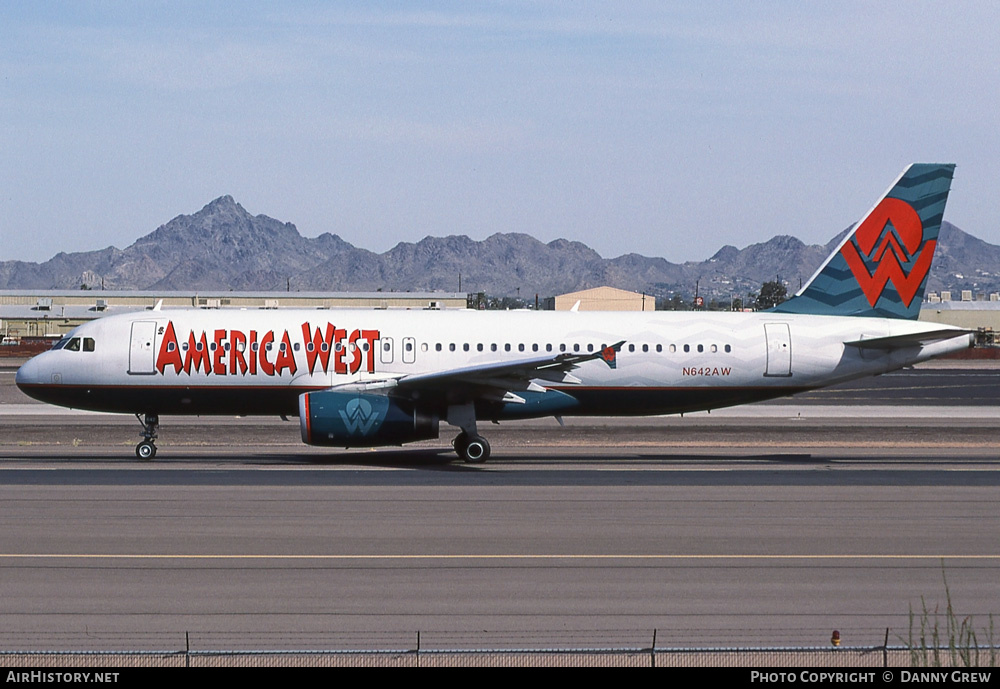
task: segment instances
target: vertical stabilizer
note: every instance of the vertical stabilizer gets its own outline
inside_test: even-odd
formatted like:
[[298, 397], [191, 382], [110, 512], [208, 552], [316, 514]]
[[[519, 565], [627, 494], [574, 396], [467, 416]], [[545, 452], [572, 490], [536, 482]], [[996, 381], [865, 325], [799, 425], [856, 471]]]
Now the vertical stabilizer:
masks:
[[922, 302], [954, 170], [954, 164], [911, 164], [901, 175], [880, 200], [855, 227], [800, 291], [792, 298], [774, 308], [774, 312], [862, 316], [916, 319]]

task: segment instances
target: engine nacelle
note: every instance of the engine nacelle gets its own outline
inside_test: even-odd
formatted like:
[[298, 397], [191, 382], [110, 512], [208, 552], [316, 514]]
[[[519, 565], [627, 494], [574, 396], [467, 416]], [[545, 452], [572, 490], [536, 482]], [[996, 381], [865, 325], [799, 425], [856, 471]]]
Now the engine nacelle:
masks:
[[299, 398], [299, 416], [302, 440], [305, 444], [344, 447], [365, 447], [401, 444], [414, 441], [438, 438], [439, 418], [435, 415], [427, 414], [415, 407], [387, 396], [327, 390], [303, 394]]

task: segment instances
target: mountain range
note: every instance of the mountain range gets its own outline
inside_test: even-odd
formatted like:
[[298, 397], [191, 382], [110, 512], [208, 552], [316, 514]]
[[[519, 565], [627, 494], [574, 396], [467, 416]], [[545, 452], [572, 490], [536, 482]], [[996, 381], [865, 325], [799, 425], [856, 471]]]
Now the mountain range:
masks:
[[[262, 215], [251, 215], [230, 196], [221, 196], [193, 215], [180, 215], [124, 249], [112, 247], [90, 252], [60, 253], [45, 262], [0, 261], [0, 289], [77, 289], [84, 285], [112, 290], [253, 291], [411, 291], [484, 292], [493, 296], [543, 297], [603, 285], [663, 296], [699, 294], [724, 299], [757, 291], [763, 282], [780, 278], [794, 291], [807, 279], [839, 242], [846, 230], [825, 245], [808, 245], [786, 234], [741, 249], [726, 245], [707, 260], [678, 263], [631, 253], [607, 260], [581, 242], [558, 239], [547, 244], [523, 233], [497, 233], [479, 242], [462, 235], [427, 237], [415, 243], [404, 242], [381, 254], [354, 246], [329, 232], [312, 239], [301, 236], [294, 225]], [[972, 290], [978, 293], [1000, 291], [1000, 249], [944, 222], [927, 290]]]

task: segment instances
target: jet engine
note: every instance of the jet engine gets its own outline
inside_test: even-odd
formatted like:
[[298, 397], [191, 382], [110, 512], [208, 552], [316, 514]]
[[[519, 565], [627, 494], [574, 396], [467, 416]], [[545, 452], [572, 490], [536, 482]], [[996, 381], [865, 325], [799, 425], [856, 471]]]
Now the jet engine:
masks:
[[344, 447], [365, 447], [403, 444], [409, 442], [439, 438], [439, 420], [437, 415], [426, 413], [408, 402], [383, 395], [326, 390], [302, 394], [299, 398], [299, 416], [302, 440], [307, 444], [314, 445]]

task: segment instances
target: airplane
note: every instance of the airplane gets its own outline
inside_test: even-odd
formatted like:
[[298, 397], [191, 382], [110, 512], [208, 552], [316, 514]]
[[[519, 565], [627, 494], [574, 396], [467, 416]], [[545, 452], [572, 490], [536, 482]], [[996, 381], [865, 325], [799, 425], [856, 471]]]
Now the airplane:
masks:
[[460, 431], [452, 444], [460, 459], [475, 464], [489, 459], [490, 444], [479, 432], [477, 422], [579, 415], [660, 415], [709, 410], [779, 397], [894, 370], [969, 347], [973, 336], [967, 329], [916, 322], [954, 170], [953, 164], [915, 164], [908, 166], [796, 295], [771, 310], [756, 312], [612, 312], [316, 310], [235, 310], [167, 309], [107, 316], [76, 327], [46, 352], [27, 361], [16, 374], [16, 386], [35, 399], [69, 408], [134, 414], [143, 428], [135, 455], [148, 460], [155, 457], [160, 415], [297, 415], [305, 444], [335, 447], [376, 447], [438, 438], [442, 420]]

